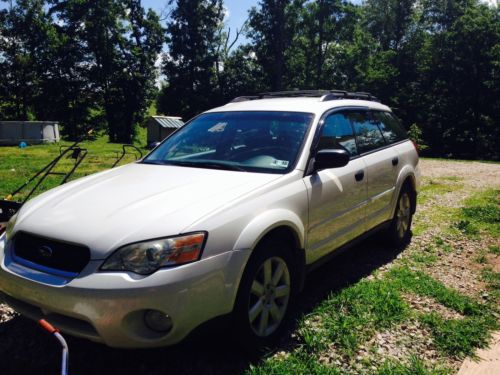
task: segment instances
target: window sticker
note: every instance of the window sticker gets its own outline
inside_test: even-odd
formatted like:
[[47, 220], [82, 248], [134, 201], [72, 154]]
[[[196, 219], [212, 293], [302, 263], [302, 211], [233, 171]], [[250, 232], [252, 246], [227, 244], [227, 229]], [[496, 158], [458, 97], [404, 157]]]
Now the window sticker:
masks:
[[224, 131], [226, 126], [227, 126], [227, 122], [220, 122], [208, 129], [208, 132], [215, 133], [219, 132], [223, 132]]
[[288, 167], [289, 163], [289, 161], [285, 160], [281, 160], [275, 159], [269, 164], [273, 167], [283, 168], [283, 169]]

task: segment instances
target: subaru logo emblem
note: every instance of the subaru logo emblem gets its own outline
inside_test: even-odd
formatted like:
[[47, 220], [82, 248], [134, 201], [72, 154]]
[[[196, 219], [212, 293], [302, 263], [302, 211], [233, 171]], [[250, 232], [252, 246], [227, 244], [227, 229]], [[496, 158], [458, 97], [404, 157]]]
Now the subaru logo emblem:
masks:
[[46, 245], [45, 245], [38, 248], [38, 253], [44, 258], [48, 258], [52, 257], [53, 253], [53, 252], [52, 248]]

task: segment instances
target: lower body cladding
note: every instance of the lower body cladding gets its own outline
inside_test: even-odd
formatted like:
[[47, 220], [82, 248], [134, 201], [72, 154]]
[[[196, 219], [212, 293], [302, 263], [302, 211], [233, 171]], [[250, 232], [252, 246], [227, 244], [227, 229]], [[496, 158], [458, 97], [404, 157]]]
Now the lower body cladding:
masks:
[[[147, 277], [118, 272], [97, 272], [102, 261], [91, 261], [78, 277], [69, 281], [54, 280], [54, 284], [46, 282], [51, 277], [13, 262], [7, 249], [6, 253], [0, 252], [1, 259], [0, 276], [0, 297], [20, 313], [32, 319], [45, 318], [65, 332], [75, 336], [82, 337], [114, 347], [132, 348], [166, 346], [179, 342], [200, 324], [213, 318], [231, 312], [237, 291], [239, 279], [251, 251], [231, 251], [179, 267], [160, 270]], [[42, 275], [44, 282], [37, 281]]]

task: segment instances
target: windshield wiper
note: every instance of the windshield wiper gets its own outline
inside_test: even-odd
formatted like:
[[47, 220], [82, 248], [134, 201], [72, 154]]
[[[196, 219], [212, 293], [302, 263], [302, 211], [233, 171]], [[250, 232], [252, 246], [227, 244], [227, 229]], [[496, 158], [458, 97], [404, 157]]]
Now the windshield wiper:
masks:
[[170, 164], [175, 165], [191, 167], [205, 168], [214, 169], [226, 170], [241, 171], [247, 171], [247, 170], [239, 166], [232, 164], [223, 163], [212, 161], [207, 161], [199, 162], [180, 160], [176, 160], [174, 161], [167, 161], [166, 164]]

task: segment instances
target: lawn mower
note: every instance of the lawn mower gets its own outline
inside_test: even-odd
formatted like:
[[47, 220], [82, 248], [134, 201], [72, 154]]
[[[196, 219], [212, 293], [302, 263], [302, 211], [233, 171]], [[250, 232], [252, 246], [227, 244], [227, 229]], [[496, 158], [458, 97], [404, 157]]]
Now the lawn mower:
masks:
[[[80, 146], [78, 141], [69, 146], [61, 146], [59, 150], [59, 155], [24, 183], [2, 200], [0, 200], [0, 234], [3, 232], [2, 223], [8, 222], [12, 216], [16, 214], [22, 206], [34, 193], [49, 175], [55, 175], [62, 176], [61, 185], [68, 181], [88, 154], [88, 150]], [[133, 154], [136, 160], [142, 158], [142, 153], [140, 149], [132, 145], [127, 144], [122, 146], [121, 154], [117, 151], [117, 157], [111, 168], [116, 167], [123, 159], [128, 154]], [[75, 160], [70, 170], [66, 172], [59, 172], [53, 171], [59, 162], [65, 158], [69, 158]], [[12, 199], [32, 183], [35, 183], [31, 189], [21, 201], [16, 201]]]

